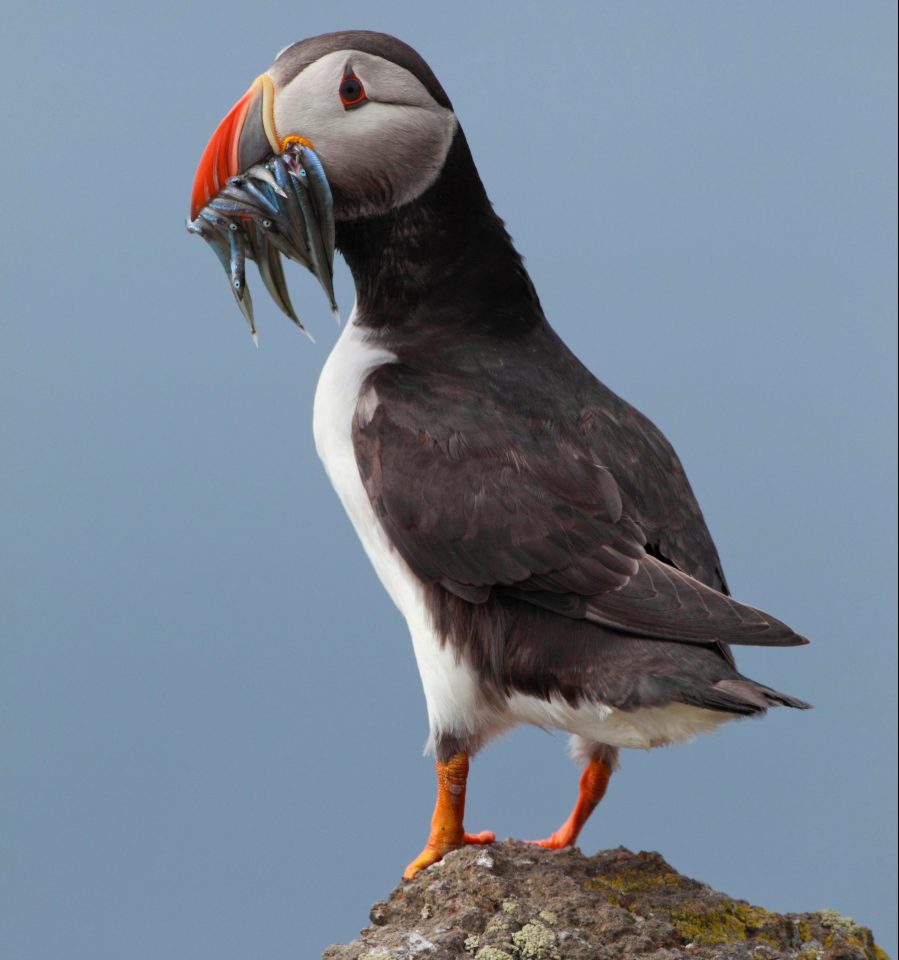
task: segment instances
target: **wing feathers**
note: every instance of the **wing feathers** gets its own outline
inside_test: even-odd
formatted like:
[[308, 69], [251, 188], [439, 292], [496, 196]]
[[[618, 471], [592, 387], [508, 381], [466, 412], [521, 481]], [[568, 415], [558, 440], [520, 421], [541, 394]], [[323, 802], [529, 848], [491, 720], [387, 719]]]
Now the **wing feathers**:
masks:
[[693, 642], [721, 641], [730, 644], [745, 644], [775, 646], [799, 645], [809, 642], [773, 616], [738, 601], [647, 555], [636, 574], [624, 586], [589, 599], [585, 607], [585, 617], [603, 625], [652, 638]]
[[[626, 510], [615, 476], [577, 436], [557, 423], [548, 431], [511, 408], [486, 425], [476, 399], [449, 392], [446, 398], [433, 396], [434, 384], [425, 391], [412, 373], [390, 365], [375, 372], [378, 406], [354, 421], [353, 436], [360, 474], [377, 515], [396, 549], [424, 581], [439, 584], [469, 603], [486, 603], [494, 589], [570, 618], [586, 619], [625, 634], [655, 639], [704, 644], [794, 645], [808, 642], [776, 618], [736, 601], [647, 551], [647, 536]], [[438, 432], [451, 420], [454, 426], [444, 435]], [[662, 497], [663, 490], [650, 490], [651, 496]]]

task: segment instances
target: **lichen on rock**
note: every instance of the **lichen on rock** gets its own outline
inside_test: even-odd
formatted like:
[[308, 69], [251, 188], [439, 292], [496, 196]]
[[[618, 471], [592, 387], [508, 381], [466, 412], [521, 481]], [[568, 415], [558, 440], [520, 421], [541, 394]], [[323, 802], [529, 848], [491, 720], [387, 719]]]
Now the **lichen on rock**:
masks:
[[557, 960], [558, 956], [556, 949], [557, 941], [555, 933], [538, 921], [533, 921], [526, 924], [519, 930], [512, 934], [511, 939], [521, 960]]
[[645, 960], [887, 960], [868, 929], [832, 910], [784, 915], [734, 899], [679, 874], [656, 853], [633, 853], [621, 848], [586, 857], [577, 849], [550, 851], [507, 840], [488, 848], [468, 847], [447, 855], [439, 870], [429, 869], [397, 887], [387, 900], [373, 905], [370, 925], [351, 943], [327, 948], [322, 960]]

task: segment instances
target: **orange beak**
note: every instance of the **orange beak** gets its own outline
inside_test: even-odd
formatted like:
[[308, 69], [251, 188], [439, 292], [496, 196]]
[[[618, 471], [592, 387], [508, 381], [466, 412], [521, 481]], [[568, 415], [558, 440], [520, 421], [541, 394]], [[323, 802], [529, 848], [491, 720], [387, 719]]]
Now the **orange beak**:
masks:
[[281, 153], [281, 145], [274, 129], [274, 86], [270, 77], [264, 74], [255, 80], [247, 92], [234, 106], [219, 125], [206, 146], [197, 169], [191, 197], [191, 220], [195, 220], [201, 209], [234, 177], [272, 153]]

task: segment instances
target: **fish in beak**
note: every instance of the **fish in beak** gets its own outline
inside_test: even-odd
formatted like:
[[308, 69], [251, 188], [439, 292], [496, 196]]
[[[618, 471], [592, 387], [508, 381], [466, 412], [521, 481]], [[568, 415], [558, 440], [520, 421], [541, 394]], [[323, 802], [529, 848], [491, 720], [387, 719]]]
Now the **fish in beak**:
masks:
[[278, 307], [308, 336], [291, 303], [280, 258], [282, 254], [306, 267], [320, 281], [338, 323], [339, 315], [333, 291], [333, 265], [335, 234], [332, 194], [325, 172], [310, 143], [297, 136], [281, 141], [275, 133], [273, 118], [274, 91], [271, 79], [266, 74], [257, 79], [217, 128], [203, 154], [194, 181], [188, 230], [208, 241], [225, 269], [231, 289], [256, 341], [252, 301], [246, 281], [245, 260], [255, 260], [261, 279]]

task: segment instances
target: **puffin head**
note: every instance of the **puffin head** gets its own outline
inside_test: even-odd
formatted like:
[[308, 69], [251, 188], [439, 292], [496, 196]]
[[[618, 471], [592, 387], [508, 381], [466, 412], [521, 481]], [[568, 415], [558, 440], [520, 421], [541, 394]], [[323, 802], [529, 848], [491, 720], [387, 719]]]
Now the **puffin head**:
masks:
[[436, 180], [444, 164], [458, 127], [451, 103], [430, 68], [415, 50], [389, 35], [364, 31], [347, 31], [323, 35], [292, 44], [281, 51], [270, 68], [259, 76], [219, 125], [201, 157], [192, 192], [191, 219], [195, 221], [203, 208], [235, 177], [298, 144], [312, 149], [320, 162], [333, 194], [333, 219], [346, 221], [382, 214], [415, 200]]

